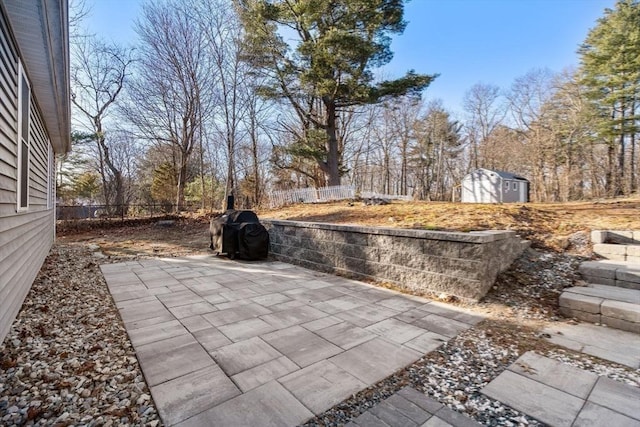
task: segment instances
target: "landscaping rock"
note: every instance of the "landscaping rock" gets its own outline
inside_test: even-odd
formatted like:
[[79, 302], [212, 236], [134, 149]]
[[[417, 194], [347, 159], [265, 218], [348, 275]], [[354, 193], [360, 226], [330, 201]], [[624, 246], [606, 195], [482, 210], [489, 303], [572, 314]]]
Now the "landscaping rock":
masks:
[[[0, 425], [88, 425], [148, 425], [159, 422], [158, 414], [149, 396], [149, 391], [119, 315], [96, 263], [94, 247], [67, 245], [55, 245], [47, 258], [8, 335], [0, 346]], [[139, 411], [143, 404], [147, 405], [144, 411]]]

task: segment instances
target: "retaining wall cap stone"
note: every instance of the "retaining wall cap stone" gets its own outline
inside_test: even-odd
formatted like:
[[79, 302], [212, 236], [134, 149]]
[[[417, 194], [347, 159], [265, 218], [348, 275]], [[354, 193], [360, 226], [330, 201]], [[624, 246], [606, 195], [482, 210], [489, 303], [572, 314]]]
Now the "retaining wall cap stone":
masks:
[[265, 219], [260, 220], [273, 225], [314, 229], [320, 229], [338, 231], [347, 231], [355, 233], [404, 237], [433, 240], [453, 241], [479, 244], [497, 241], [515, 237], [516, 232], [508, 230], [488, 230], [468, 232], [456, 232], [424, 230], [392, 228], [380, 227], [367, 227], [363, 226], [325, 223], [309, 222], [285, 220]]

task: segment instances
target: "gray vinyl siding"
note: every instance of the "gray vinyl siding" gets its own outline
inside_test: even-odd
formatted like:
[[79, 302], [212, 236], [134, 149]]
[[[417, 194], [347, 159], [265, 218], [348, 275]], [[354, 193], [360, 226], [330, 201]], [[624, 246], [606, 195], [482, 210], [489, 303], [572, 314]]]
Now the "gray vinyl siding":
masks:
[[17, 146], [17, 76], [18, 70], [16, 49], [6, 35], [9, 31], [4, 16], [0, 15], [0, 29], [1, 33], [0, 42], [0, 218], [11, 214], [15, 214], [16, 206]]
[[38, 108], [35, 97], [31, 94], [30, 122], [29, 189], [29, 209], [23, 212], [17, 212], [17, 168], [18, 162], [17, 113], [18, 55], [12, 38], [8, 34], [8, 28], [4, 14], [0, 12], [0, 211], [0, 342], [4, 339], [50, 249], [54, 239], [54, 209], [47, 209], [47, 188], [54, 178], [47, 176], [54, 171], [48, 166], [49, 154], [49, 139]]

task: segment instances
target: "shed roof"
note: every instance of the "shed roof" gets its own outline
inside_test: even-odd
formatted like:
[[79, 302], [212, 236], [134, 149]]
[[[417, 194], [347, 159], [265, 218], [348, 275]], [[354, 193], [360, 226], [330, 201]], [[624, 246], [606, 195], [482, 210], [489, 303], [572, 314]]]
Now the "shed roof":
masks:
[[494, 170], [492, 170], [484, 168], [482, 168], [475, 170], [478, 171], [489, 172], [497, 174], [499, 176], [504, 179], [517, 180], [529, 182], [526, 178], [519, 176], [509, 172]]
[[67, 152], [70, 148], [70, 91], [68, 13], [68, 0], [46, 0], [36, 1], [14, 0], [0, 0], [0, 4], [5, 7], [18, 46], [19, 52], [30, 81], [33, 94], [40, 108], [53, 147], [56, 152]]

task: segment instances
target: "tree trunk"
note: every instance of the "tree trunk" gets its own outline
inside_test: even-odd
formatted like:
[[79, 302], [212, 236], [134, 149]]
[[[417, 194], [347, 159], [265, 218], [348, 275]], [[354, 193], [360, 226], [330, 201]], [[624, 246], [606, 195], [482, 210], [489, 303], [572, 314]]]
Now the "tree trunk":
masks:
[[206, 196], [205, 198], [206, 190], [205, 180], [204, 159], [203, 136], [202, 126], [203, 121], [201, 111], [200, 113], [198, 131], [199, 137], [200, 159], [200, 173], [201, 195], [201, 209], [204, 211], [206, 207]]
[[399, 195], [407, 195], [408, 189], [408, 185], [407, 181], [408, 181], [407, 175], [408, 169], [408, 140], [403, 138], [403, 142], [401, 148], [401, 165], [400, 190]]
[[615, 192], [614, 196], [619, 196], [624, 194], [625, 182], [625, 165], [626, 161], [625, 157], [626, 153], [625, 140], [625, 123], [624, 125], [625, 117], [625, 105], [623, 104], [621, 108], [620, 127], [620, 132], [618, 144], [618, 157], [617, 162], [618, 164], [615, 173]]
[[[636, 157], [636, 130], [632, 126], [630, 137], [630, 146], [629, 161], [630, 165], [629, 170], [629, 186], [630, 194], [632, 194], [636, 191], [637, 187], [636, 176], [636, 166], [637, 162]], [[636, 101], [632, 100], [630, 115], [631, 118], [634, 118], [636, 114]]]
[[252, 114], [250, 121], [251, 125], [251, 133], [252, 153], [254, 186], [253, 203], [254, 207], [259, 205], [261, 197], [261, 190], [260, 175], [259, 166], [258, 149], [258, 145], [257, 126], [255, 118], [255, 114]]
[[327, 123], [326, 130], [327, 140], [326, 144], [327, 154], [326, 164], [320, 166], [327, 177], [327, 186], [339, 186], [341, 183], [341, 179], [339, 167], [339, 154], [336, 121], [336, 109], [335, 100], [325, 97], [323, 100], [325, 106], [327, 117]]
[[176, 209], [177, 214], [183, 210], [184, 210], [185, 200], [185, 196], [184, 192], [187, 181], [187, 167], [188, 153], [181, 149], [180, 154], [180, 163], [178, 175], [177, 186]]
[[115, 196], [114, 201], [116, 209], [115, 214], [118, 215], [123, 215], [124, 211], [124, 191], [121, 171], [117, 168], [110, 157], [109, 148], [106, 144], [105, 138], [102, 129], [102, 124], [99, 118], [94, 118], [94, 124], [96, 131], [96, 138], [99, 148], [101, 164], [100, 166], [103, 182], [103, 188], [105, 192], [105, 209], [109, 212], [111, 191], [108, 190], [106, 171], [104, 169], [104, 164], [106, 166], [113, 176], [115, 187]]

